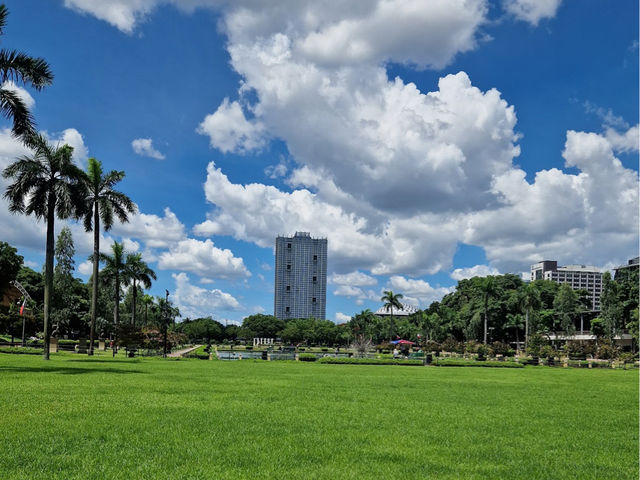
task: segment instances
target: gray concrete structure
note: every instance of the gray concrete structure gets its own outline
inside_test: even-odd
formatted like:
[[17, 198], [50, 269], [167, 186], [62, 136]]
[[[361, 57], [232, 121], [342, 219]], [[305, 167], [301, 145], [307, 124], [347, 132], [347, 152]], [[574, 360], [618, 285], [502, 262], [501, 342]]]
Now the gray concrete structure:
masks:
[[325, 319], [326, 313], [327, 252], [327, 239], [312, 239], [309, 232], [296, 232], [293, 237], [277, 236], [276, 241], [275, 265], [274, 314], [278, 319], [309, 318]]
[[553, 281], [557, 283], [567, 283], [575, 290], [585, 289], [589, 294], [592, 304], [592, 311], [600, 311], [600, 299], [602, 292], [602, 273], [600, 269], [594, 266], [580, 265], [569, 265], [561, 267], [557, 267], [557, 261], [542, 261], [531, 266], [531, 281], [543, 279]]

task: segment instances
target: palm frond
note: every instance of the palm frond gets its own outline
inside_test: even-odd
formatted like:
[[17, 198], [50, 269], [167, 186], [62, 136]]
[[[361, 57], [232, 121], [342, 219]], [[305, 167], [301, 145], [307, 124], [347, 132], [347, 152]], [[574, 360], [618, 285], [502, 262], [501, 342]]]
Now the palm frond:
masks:
[[13, 91], [6, 89], [0, 89], [0, 111], [5, 118], [13, 119], [13, 123], [12, 132], [17, 136], [29, 135], [35, 131], [34, 120], [32, 115], [20, 97]]
[[34, 58], [16, 50], [10, 51], [2, 49], [0, 52], [0, 79], [3, 83], [8, 80], [19, 82], [24, 84], [28, 83], [36, 89], [39, 90], [52, 83], [54, 76], [47, 62], [41, 58]]
[[7, 8], [3, 3], [1, 6], [0, 4], [0, 35], [4, 33], [4, 28], [6, 25], [6, 23], [9, 12]]

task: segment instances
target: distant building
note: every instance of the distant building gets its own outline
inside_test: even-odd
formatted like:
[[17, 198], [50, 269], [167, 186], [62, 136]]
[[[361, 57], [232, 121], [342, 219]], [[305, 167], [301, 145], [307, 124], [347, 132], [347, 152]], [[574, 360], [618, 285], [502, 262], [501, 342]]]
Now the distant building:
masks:
[[565, 283], [569, 284], [573, 290], [586, 290], [589, 294], [592, 304], [592, 310], [596, 311], [600, 311], [600, 299], [602, 292], [602, 274], [601, 270], [594, 266], [580, 265], [569, 265], [561, 267], [557, 267], [557, 261], [542, 261], [531, 266], [531, 281], [544, 279], [553, 281], [560, 284]]
[[[401, 316], [408, 316], [417, 312], [419, 310], [415, 307], [407, 304], [401, 303], [402, 309], [393, 308], [393, 313], [394, 317]], [[380, 316], [390, 316], [391, 312], [387, 310], [382, 305], [375, 313], [375, 315]]]
[[638, 270], [640, 266], [640, 257], [636, 257], [628, 260], [627, 264], [621, 265], [614, 269], [614, 280], [619, 281], [625, 278], [634, 270]]
[[312, 239], [309, 232], [296, 232], [293, 237], [278, 236], [276, 240], [275, 269], [274, 314], [278, 319], [303, 318], [310, 318], [325, 319], [326, 315], [327, 250], [327, 239]]

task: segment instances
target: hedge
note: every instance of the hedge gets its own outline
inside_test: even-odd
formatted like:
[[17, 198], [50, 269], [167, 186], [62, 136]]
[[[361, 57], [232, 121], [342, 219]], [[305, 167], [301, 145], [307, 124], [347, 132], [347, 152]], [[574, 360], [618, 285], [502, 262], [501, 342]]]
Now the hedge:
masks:
[[0, 353], [14, 354], [43, 355], [43, 349], [34, 348], [30, 347], [0, 347]]
[[401, 365], [420, 366], [424, 363], [420, 360], [392, 359], [381, 359], [359, 358], [328, 357], [327, 357], [323, 357], [318, 360], [318, 363], [329, 364], [349, 364], [372, 365]]
[[478, 367], [501, 368], [524, 368], [524, 365], [520, 363], [511, 361], [480, 361], [457, 359], [434, 359], [433, 365], [437, 366], [466, 367]]
[[298, 356], [299, 361], [314, 362], [318, 359], [317, 358], [314, 354], [307, 353], [303, 353]]

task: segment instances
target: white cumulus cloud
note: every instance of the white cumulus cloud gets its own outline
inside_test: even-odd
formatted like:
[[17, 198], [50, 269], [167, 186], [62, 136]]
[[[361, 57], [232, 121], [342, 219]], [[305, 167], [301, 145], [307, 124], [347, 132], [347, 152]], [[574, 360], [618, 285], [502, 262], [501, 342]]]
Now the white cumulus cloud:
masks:
[[541, 19], [554, 18], [562, 0], [503, 0], [503, 6], [505, 10], [519, 20], [525, 21], [536, 27]]
[[170, 298], [179, 309], [183, 318], [193, 318], [211, 316], [215, 318], [221, 318], [221, 313], [240, 310], [241, 306], [237, 299], [230, 294], [217, 289], [210, 290], [191, 284], [188, 275], [183, 272], [176, 274], [172, 274], [176, 287]]
[[137, 155], [143, 156], [160, 160], [166, 159], [165, 155], [160, 152], [153, 147], [152, 140], [151, 138], [139, 138], [133, 140], [131, 144], [134, 151]]
[[203, 277], [210, 277], [228, 279], [244, 278], [250, 276], [250, 272], [246, 269], [242, 258], [235, 257], [230, 250], [217, 248], [211, 240], [200, 241], [195, 239], [184, 239], [170, 246], [168, 251], [161, 254], [158, 261], [158, 267], [162, 269], [187, 271], [196, 273]]
[[496, 275], [500, 275], [500, 272], [496, 269], [487, 265], [476, 265], [472, 267], [462, 268], [458, 268], [454, 270], [449, 274], [451, 278], [458, 281], [475, 277], [483, 277]]

